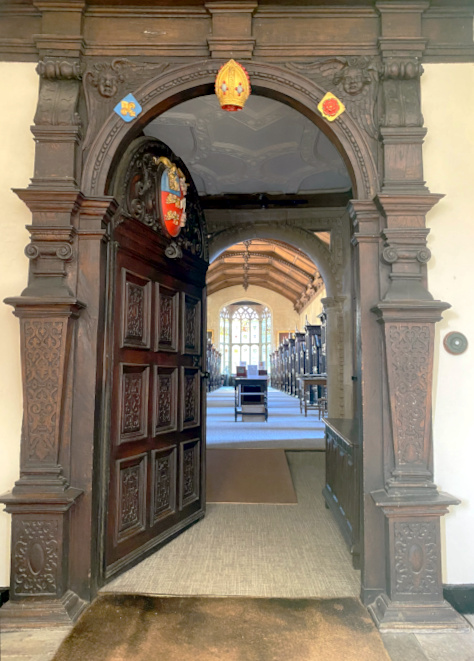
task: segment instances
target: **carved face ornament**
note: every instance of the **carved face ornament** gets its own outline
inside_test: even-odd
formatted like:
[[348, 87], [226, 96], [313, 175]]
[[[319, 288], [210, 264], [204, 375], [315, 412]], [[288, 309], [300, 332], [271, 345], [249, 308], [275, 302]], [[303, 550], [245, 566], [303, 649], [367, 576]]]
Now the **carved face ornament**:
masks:
[[355, 95], [361, 92], [366, 84], [361, 70], [351, 67], [349, 67], [344, 70], [342, 81], [343, 88], [345, 92], [351, 95]]

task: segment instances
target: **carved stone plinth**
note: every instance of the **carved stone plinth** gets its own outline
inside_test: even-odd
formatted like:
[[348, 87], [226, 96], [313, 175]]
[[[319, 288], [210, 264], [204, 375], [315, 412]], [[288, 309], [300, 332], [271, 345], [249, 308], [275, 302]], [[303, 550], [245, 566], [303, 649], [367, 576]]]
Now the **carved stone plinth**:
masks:
[[388, 495], [384, 489], [371, 494], [376, 506], [381, 507], [386, 519], [386, 533], [388, 593], [380, 595], [368, 608], [380, 631], [391, 632], [409, 629], [420, 633], [424, 632], [456, 630], [467, 631], [469, 628], [465, 619], [456, 612], [443, 598], [441, 568], [440, 517], [447, 513], [449, 505], [459, 504], [460, 501], [445, 493], [438, 493], [433, 485], [433, 489], [426, 492], [425, 496], [414, 495], [411, 489], [399, 490], [398, 495]]

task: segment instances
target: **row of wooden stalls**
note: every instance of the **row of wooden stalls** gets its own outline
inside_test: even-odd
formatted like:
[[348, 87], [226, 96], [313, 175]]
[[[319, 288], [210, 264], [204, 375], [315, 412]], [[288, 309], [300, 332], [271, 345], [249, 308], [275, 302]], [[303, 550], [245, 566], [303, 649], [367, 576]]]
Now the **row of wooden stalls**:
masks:
[[[323, 312], [319, 317], [321, 321], [320, 325], [306, 324], [304, 331], [296, 331], [281, 343], [277, 350], [271, 354], [270, 360], [271, 378], [271, 386], [282, 391], [294, 396], [300, 396], [300, 386], [299, 377], [306, 375], [326, 374], [326, 316]], [[316, 387], [312, 393], [312, 397], [321, 396], [322, 386]]]
[[222, 386], [221, 371], [222, 354], [214, 346], [210, 340], [207, 345], [207, 368], [209, 375], [207, 386], [208, 391], [211, 392]]

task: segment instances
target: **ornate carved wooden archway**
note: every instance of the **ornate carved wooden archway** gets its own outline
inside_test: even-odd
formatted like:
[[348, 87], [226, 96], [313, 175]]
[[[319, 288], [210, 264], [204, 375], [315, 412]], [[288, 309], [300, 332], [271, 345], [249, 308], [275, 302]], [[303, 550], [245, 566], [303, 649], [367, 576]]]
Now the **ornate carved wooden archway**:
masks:
[[[67, 59], [58, 44], [47, 42], [39, 69], [41, 85], [34, 132], [37, 143], [35, 175], [28, 189], [16, 191], [32, 211], [29, 284], [21, 296], [9, 300], [20, 320], [24, 387], [24, 435], [22, 441], [20, 480], [3, 500], [13, 516], [11, 600], [3, 620], [23, 624], [29, 619], [43, 624], [75, 618], [101, 582], [101, 501], [94, 485], [104, 479], [101, 434], [104, 404], [102, 392], [108, 369], [103, 355], [108, 261], [114, 249], [108, 240], [108, 229], [118, 206], [108, 195], [108, 178], [128, 143], [152, 117], [182, 100], [210, 92], [220, 62], [211, 58], [174, 68], [167, 62], [88, 60], [85, 73], [80, 48], [71, 48]], [[448, 305], [433, 300], [426, 287], [426, 264], [430, 256], [426, 246], [425, 215], [440, 198], [430, 194], [423, 181], [421, 147], [425, 131], [420, 111], [419, 80], [424, 43], [419, 22], [424, 3], [395, 3], [397, 15], [408, 12], [396, 29], [390, 9], [380, 2], [381, 37], [370, 80], [351, 88], [348, 71], [364, 72], [368, 68], [362, 57], [341, 59], [339, 77], [326, 78], [321, 72], [329, 57], [302, 64], [297, 48], [289, 48], [284, 56], [295, 62], [293, 69], [252, 59], [246, 64], [255, 91], [289, 103], [319, 124], [339, 148], [353, 177], [354, 200], [351, 204], [356, 290], [359, 309], [357, 320], [359, 416], [361, 423], [363, 478], [361, 512], [362, 596], [381, 628], [459, 628], [465, 625], [442, 599], [439, 519], [456, 500], [438, 491], [432, 480], [431, 393], [434, 324]], [[112, 112], [120, 86], [99, 74], [114, 70], [123, 83], [127, 66], [132, 80], [146, 79], [143, 84], [129, 84], [144, 111], [130, 127]], [[330, 126], [316, 114], [316, 106], [330, 86], [348, 97], [347, 111]], [[97, 89], [106, 112], [86, 116], [87, 84]], [[355, 97], [371, 89], [369, 120]], [[336, 311], [342, 303], [332, 296], [327, 309]], [[405, 38], [407, 24], [411, 25], [410, 38]], [[381, 155], [375, 137], [381, 138]], [[103, 117], [98, 127], [93, 117]]]

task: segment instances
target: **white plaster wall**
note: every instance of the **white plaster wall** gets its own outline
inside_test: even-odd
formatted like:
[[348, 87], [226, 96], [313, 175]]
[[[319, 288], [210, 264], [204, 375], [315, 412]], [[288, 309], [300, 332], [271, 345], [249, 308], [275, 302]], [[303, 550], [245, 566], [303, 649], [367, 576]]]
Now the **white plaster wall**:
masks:
[[[422, 109], [428, 132], [424, 147], [424, 175], [431, 192], [446, 195], [428, 215], [428, 224], [431, 230], [428, 245], [434, 255], [429, 263], [429, 286], [434, 298], [451, 303], [451, 309], [445, 312], [443, 321], [438, 324], [435, 344], [434, 407], [433, 427], [435, 480], [441, 489], [458, 497], [462, 502], [444, 518], [445, 544], [443, 582], [450, 584], [463, 583], [474, 584], [474, 296], [474, 267], [473, 258], [474, 232], [474, 126], [473, 118], [474, 96], [474, 64], [427, 64], [422, 79]], [[449, 331], [459, 331], [465, 334], [469, 342], [468, 350], [463, 355], [453, 356], [447, 353], [442, 345], [443, 338]]]
[[[29, 240], [25, 225], [31, 223], [31, 215], [27, 208], [10, 189], [26, 187], [33, 173], [34, 143], [30, 129], [35, 111], [38, 93], [38, 79], [34, 63], [0, 63], [0, 84], [2, 89], [8, 92], [8, 100], [0, 104], [0, 221], [2, 229], [0, 245], [0, 301], [6, 297], [18, 295], [26, 286], [28, 261], [22, 251]], [[0, 328], [1, 333], [0, 352], [0, 411], [1, 429], [0, 494], [10, 489], [19, 475], [19, 457], [22, 411], [21, 375], [19, 341], [19, 323], [12, 313], [12, 308], [0, 302]], [[0, 587], [9, 585], [10, 527], [10, 516], [2, 511], [0, 515]]]
[[246, 291], [242, 286], [233, 286], [219, 291], [213, 294], [208, 297], [208, 315], [207, 330], [214, 330], [214, 344], [218, 349], [219, 345], [219, 317], [220, 311], [225, 305], [242, 300], [251, 300], [265, 305], [272, 311], [273, 329], [273, 351], [278, 345], [278, 332], [289, 331], [294, 331], [298, 325], [299, 321], [299, 316], [295, 311], [292, 304], [289, 300], [277, 293], [265, 288], [257, 286], [250, 285]]

